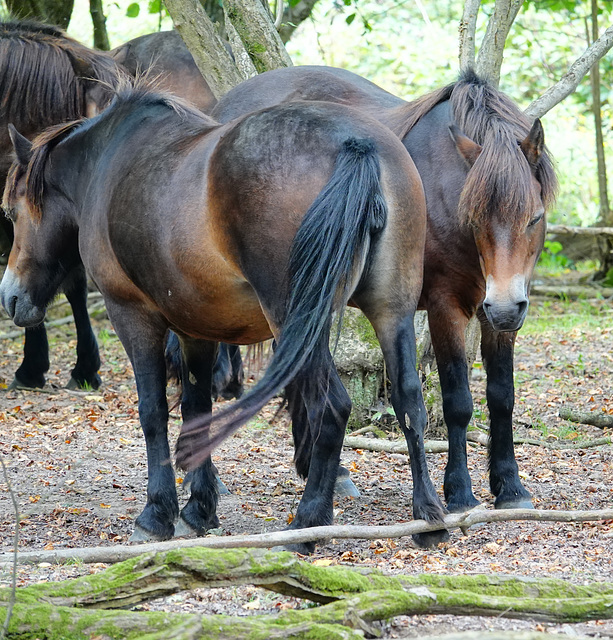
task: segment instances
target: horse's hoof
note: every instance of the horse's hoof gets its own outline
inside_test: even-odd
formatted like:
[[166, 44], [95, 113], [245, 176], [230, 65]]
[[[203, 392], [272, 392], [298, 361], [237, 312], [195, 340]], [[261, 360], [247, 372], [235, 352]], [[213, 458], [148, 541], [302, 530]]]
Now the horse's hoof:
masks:
[[219, 496], [228, 495], [230, 495], [230, 491], [224, 483], [219, 476], [216, 476], [217, 491], [218, 491]]
[[360, 497], [360, 493], [356, 486], [348, 475], [346, 476], [339, 476], [336, 481], [334, 491], [335, 497]]
[[180, 517], [176, 525], [175, 524], [174, 538], [191, 538], [198, 537], [197, 531], [188, 524], [184, 519]]
[[447, 511], [450, 513], [465, 513], [470, 511], [475, 508], [479, 507], [481, 503], [477, 500], [473, 498], [472, 500], [468, 500], [461, 502], [450, 501], [447, 505]]
[[12, 381], [7, 387], [7, 391], [14, 391], [18, 390], [25, 391], [34, 391], [42, 389], [45, 385], [44, 381], [40, 384], [34, 384], [30, 385], [19, 380], [15, 377]]
[[172, 535], [167, 537], [163, 536], [156, 536], [150, 532], [146, 530], [137, 524], [136, 523], [134, 531], [128, 540], [128, 542], [133, 543], [137, 543], [158, 542], [166, 540], [172, 538]]
[[501, 499], [503, 500], [496, 499], [494, 505], [495, 509], [533, 509], [535, 508], [530, 498], [518, 498], [516, 499]]
[[433, 531], [416, 534], [413, 534], [412, 539], [417, 546], [421, 548], [434, 548], [438, 546], [438, 544], [443, 543], [448, 541], [450, 536], [448, 530], [437, 530]]
[[296, 553], [307, 556], [313, 554], [317, 545], [313, 542], [309, 542], [307, 543], [303, 543], [283, 545], [278, 545], [271, 548], [271, 551], [276, 552], [291, 552]]
[[92, 390], [98, 390], [101, 385], [101, 380], [99, 376], [96, 376], [93, 380], [89, 381], [85, 380], [80, 382], [73, 377], [72, 376], [66, 386], [67, 390], [75, 391]]

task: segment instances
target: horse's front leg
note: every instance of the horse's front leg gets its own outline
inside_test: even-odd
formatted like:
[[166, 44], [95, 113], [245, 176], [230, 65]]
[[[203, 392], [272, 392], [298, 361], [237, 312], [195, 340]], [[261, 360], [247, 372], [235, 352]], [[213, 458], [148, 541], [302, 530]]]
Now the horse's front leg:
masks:
[[164, 355], [164, 339], [166, 328], [157, 318], [116, 304], [107, 299], [107, 309], [111, 320], [132, 364], [137, 384], [139, 417], [146, 444], [148, 481], [146, 506], [135, 522], [135, 530], [130, 541], [164, 540], [172, 538], [175, 530], [174, 524], [179, 514], [178, 501], [167, 434], [168, 406], [166, 395], [166, 369]]
[[444, 479], [444, 494], [449, 512], [464, 512], [480, 504], [472, 493], [472, 486], [467, 464], [467, 447], [466, 438], [467, 428], [473, 414], [473, 400], [470, 392], [465, 347], [465, 331], [469, 320], [460, 308], [451, 308], [446, 300], [440, 305], [432, 304], [428, 306], [428, 318], [432, 341], [436, 358], [441, 388], [444, 418], [448, 433], [449, 450]]
[[63, 284], [63, 290], [72, 309], [77, 335], [77, 361], [71, 373], [71, 378], [67, 386], [68, 389], [87, 388], [99, 389], [101, 382], [98, 372], [100, 366], [100, 359], [97, 341], [92, 328], [87, 307], [87, 279], [84, 267], [80, 264], [68, 277]]
[[49, 368], [49, 348], [47, 334], [44, 322], [39, 325], [34, 327], [25, 328], [24, 351], [24, 356], [22, 362], [16, 372], [13, 380], [8, 388], [9, 390], [18, 389], [30, 389], [43, 388], [45, 384], [45, 375]]
[[[424, 445], [424, 433], [427, 422], [427, 416], [422, 394], [421, 383], [416, 368], [415, 335], [413, 320], [413, 312], [394, 321], [385, 322], [375, 318], [373, 324], [381, 345], [391, 383], [391, 400], [399, 423], [407, 440], [413, 483], [413, 517], [431, 522], [443, 521], [446, 511], [437, 494], [429, 474]], [[442, 529], [413, 536], [415, 542], [419, 545], [425, 547], [433, 546], [450, 538], [447, 530]]]
[[521, 483], [514, 451], [512, 417], [514, 406], [513, 360], [516, 332], [498, 332], [493, 329], [481, 311], [479, 317], [481, 321], [482, 334], [481, 347], [483, 361], [487, 376], [486, 395], [490, 418], [489, 462], [490, 472], [490, 487], [495, 499], [495, 508], [532, 508], [531, 496]]
[[[211, 388], [213, 367], [217, 352], [217, 344], [209, 341], [180, 338], [182, 357], [182, 389], [181, 410], [184, 423], [202, 414], [212, 412]], [[219, 523], [216, 513], [218, 498], [217, 479], [210, 456], [202, 465], [190, 472], [190, 499], [181, 511], [179, 523], [176, 529], [175, 535], [204, 535], [207, 530], [218, 527]]]

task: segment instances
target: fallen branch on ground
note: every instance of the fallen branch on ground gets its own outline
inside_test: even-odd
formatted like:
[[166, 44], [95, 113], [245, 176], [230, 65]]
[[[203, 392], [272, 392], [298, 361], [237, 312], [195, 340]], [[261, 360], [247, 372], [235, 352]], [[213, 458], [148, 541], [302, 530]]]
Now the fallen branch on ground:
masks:
[[530, 292], [532, 296], [538, 296], [555, 297], [561, 299], [607, 299], [613, 297], [613, 288], [593, 285], [543, 285], [535, 284], [531, 286]]
[[[519, 578], [507, 576], [471, 575], [448, 576], [427, 574], [419, 576], [386, 575], [376, 570], [358, 570], [344, 566], [321, 567], [299, 560], [291, 553], [275, 553], [253, 549], [218, 551], [196, 548], [140, 555], [100, 573], [58, 583], [42, 583], [19, 589], [10, 634], [35, 636], [47, 640], [65, 637], [76, 631], [87, 630], [87, 635], [113, 630], [149, 638], [233, 638], [237, 640], [249, 637], [352, 638], [363, 637], [350, 629], [373, 631], [372, 623], [399, 615], [436, 614], [495, 616], [553, 622], [569, 622], [613, 618], [613, 583], [600, 582], [578, 586], [560, 580]], [[258, 615], [246, 617], [117, 611], [185, 590], [246, 584], [260, 586], [275, 592], [325, 604], [315, 608], [281, 611], [274, 617]], [[6, 602], [10, 595], [10, 588], [0, 591], [0, 602]]]
[[564, 235], [576, 235], [613, 237], [613, 227], [581, 227], [565, 225], [561, 225], [547, 224], [547, 234]]
[[[377, 526], [347, 525], [322, 526], [305, 529], [280, 531], [253, 535], [237, 536], [212, 536], [190, 539], [174, 539], [168, 541], [131, 546], [125, 545], [44, 551], [19, 552], [17, 562], [32, 564], [43, 562], [57, 563], [78, 561], [86, 563], [116, 563], [144, 553], [168, 551], [180, 548], [201, 547], [214, 549], [255, 548], [269, 548], [278, 546], [333, 539], [364, 539], [399, 538], [444, 528], [449, 529], [467, 529], [476, 524], [516, 521], [565, 522], [574, 523], [613, 520], [613, 509], [583, 511], [575, 510], [502, 509], [497, 510], [478, 508], [466, 513], [446, 515], [444, 523], [429, 523], [421, 519], [401, 524]], [[0, 553], [0, 566], [10, 564], [14, 558], [12, 553]]]
[[[408, 454], [406, 442], [401, 439], [394, 441], [386, 440], [379, 438], [355, 437], [346, 436], [344, 440], [344, 447], [379, 452]], [[581, 449], [604, 445], [613, 444], [613, 437], [606, 437], [577, 442], [549, 442], [537, 439], [518, 437], [514, 438], [514, 444], [525, 444], [544, 447], [550, 449]], [[425, 440], [424, 445], [426, 453], [443, 453], [448, 451], [448, 441]], [[488, 437], [485, 433], [471, 431], [467, 432], [467, 441], [488, 447]], [[564, 417], [561, 410], [559, 416]]]
[[613, 415], [596, 411], [592, 412], [584, 412], [562, 407], [559, 412], [559, 416], [563, 419], [576, 423], [592, 425], [602, 429], [609, 428], [613, 428]]

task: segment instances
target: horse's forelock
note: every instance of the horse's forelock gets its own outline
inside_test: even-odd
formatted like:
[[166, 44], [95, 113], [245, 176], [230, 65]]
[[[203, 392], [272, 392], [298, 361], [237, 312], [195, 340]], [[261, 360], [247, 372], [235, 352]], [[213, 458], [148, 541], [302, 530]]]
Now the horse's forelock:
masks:
[[450, 97], [454, 118], [458, 125], [467, 136], [482, 146], [482, 152], [467, 176], [459, 204], [460, 217], [465, 223], [477, 223], [494, 213], [510, 216], [512, 225], [518, 227], [526, 224], [539, 205], [532, 187], [532, 171], [541, 185], [541, 199], [546, 209], [553, 204], [557, 188], [554, 168], [548, 152], [545, 148], [535, 167], [530, 166], [519, 145], [529, 134], [531, 123], [513, 102], [504, 94], [472, 76], [468, 76], [456, 83]]
[[[72, 122], [57, 125], [46, 130], [34, 140], [31, 158], [25, 173], [25, 199], [27, 208], [32, 219], [37, 225], [42, 219], [43, 212], [42, 208], [44, 193], [44, 172], [51, 151], [77, 127], [84, 121], [77, 120]], [[14, 168], [18, 165], [14, 165], [8, 179], [8, 200], [15, 197], [18, 182], [21, 174]]]

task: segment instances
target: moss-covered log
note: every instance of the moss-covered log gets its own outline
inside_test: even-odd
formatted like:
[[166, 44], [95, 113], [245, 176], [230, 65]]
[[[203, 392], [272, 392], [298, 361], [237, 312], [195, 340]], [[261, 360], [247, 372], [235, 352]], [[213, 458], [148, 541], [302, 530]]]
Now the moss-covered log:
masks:
[[[369, 630], [372, 623], [399, 615], [440, 614], [499, 616], [554, 622], [573, 622], [595, 619], [613, 618], [613, 583], [596, 583], [578, 586], [551, 579], [538, 580], [484, 575], [456, 576], [389, 576], [375, 570], [358, 570], [344, 566], [322, 567], [298, 560], [293, 554], [248, 549], [221, 551], [199, 548], [191, 548], [155, 554], [147, 554], [116, 565], [101, 573], [58, 583], [39, 584], [18, 589], [8, 637], [35, 637], [47, 640], [81, 638], [97, 635], [107, 638], [235, 638], [356, 638], [361, 636], [350, 629]], [[281, 611], [273, 616], [230, 617], [119, 610], [163, 596], [197, 587], [217, 587], [238, 584], [249, 584], [327, 604], [314, 608]], [[0, 602], [8, 603], [12, 590], [4, 589], [0, 591]], [[6, 614], [6, 604], [0, 610], [0, 624]]]

